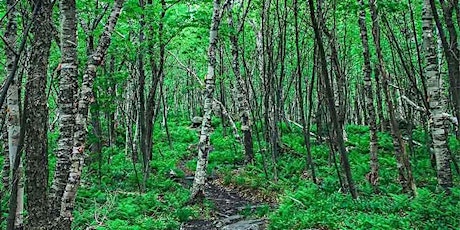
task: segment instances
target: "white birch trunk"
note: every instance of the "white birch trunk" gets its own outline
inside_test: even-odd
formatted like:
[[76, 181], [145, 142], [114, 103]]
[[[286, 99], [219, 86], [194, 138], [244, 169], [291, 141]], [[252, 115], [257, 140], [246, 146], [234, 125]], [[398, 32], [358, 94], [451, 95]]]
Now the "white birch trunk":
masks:
[[104, 31], [100, 37], [98, 46], [88, 61], [85, 73], [83, 77], [83, 82], [81, 90], [79, 94], [78, 104], [75, 123], [75, 130], [73, 140], [72, 154], [70, 159], [71, 163], [70, 171], [68, 179], [61, 202], [60, 218], [59, 229], [70, 230], [71, 224], [73, 220], [72, 214], [75, 204], [76, 194], [80, 183], [84, 160], [85, 143], [87, 135], [87, 129], [89, 106], [94, 100], [92, 93], [92, 90], [97, 68], [102, 63], [111, 42], [111, 37], [113, 32], [124, 2], [124, 0], [116, 0], [111, 13], [105, 26]]
[[213, 0], [213, 13], [210, 32], [208, 55], [209, 61], [207, 74], [205, 78], [204, 103], [204, 114], [202, 122], [199, 142], [198, 147], [198, 157], [197, 166], [195, 174], [191, 197], [190, 201], [195, 201], [204, 198], [204, 192], [206, 180], [206, 173], [209, 153], [211, 148], [210, 143], [211, 121], [212, 113], [213, 95], [215, 88], [215, 83], [214, 74], [216, 63], [216, 53], [218, 30], [221, 18], [220, 0]]
[[422, 21], [423, 35], [423, 48], [425, 57], [427, 61], [425, 68], [425, 73], [427, 80], [427, 84], [430, 114], [429, 124], [433, 143], [433, 150], [436, 160], [436, 165], [438, 184], [440, 186], [447, 191], [453, 186], [452, 178], [452, 174], [450, 166], [451, 160], [447, 141], [449, 126], [449, 122], [447, 118], [444, 114], [446, 111], [446, 99], [444, 95], [443, 82], [439, 72], [436, 48], [436, 43], [434, 39], [433, 28], [433, 14], [429, 0], [424, 0]]

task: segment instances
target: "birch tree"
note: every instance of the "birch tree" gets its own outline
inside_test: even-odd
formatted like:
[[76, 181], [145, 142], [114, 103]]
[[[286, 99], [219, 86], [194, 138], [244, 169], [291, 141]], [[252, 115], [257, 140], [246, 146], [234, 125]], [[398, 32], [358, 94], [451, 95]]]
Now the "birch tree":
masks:
[[60, 211], [61, 200], [67, 181], [70, 165], [70, 158], [72, 151], [75, 120], [75, 98], [78, 86], [77, 81], [78, 70], [77, 65], [77, 39], [76, 10], [76, 0], [59, 0], [61, 27], [60, 43], [61, 53], [60, 74], [59, 85], [58, 103], [59, 125], [59, 133], [58, 146], [56, 151], [57, 159], [56, 167], [53, 181], [50, 193], [50, 212], [51, 222], [53, 222], [59, 217]]
[[82, 85], [78, 95], [78, 102], [76, 114], [74, 131], [72, 153], [70, 159], [71, 165], [68, 179], [62, 198], [61, 202], [60, 219], [57, 228], [66, 230], [70, 229], [73, 218], [72, 217], [72, 212], [74, 208], [77, 190], [81, 181], [81, 177], [84, 160], [86, 143], [89, 105], [93, 100], [92, 90], [94, 81], [96, 75], [97, 67], [101, 65], [107, 52], [107, 50], [111, 42], [111, 37], [120, 14], [124, 1], [125, 0], [116, 0], [112, 9], [112, 11], [105, 26], [104, 31], [100, 37], [98, 46], [93, 53], [87, 63]]
[[[190, 200], [194, 202], [204, 198], [206, 178], [206, 173], [208, 161], [208, 156], [211, 149], [210, 142], [211, 123], [213, 98], [215, 87], [214, 73], [216, 65], [216, 54], [218, 38], [218, 31], [222, 16], [221, 6], [220, 0], [213, 0], [213, 9], [212, 20], [210, 28], [208, 56], [208, 65], [207, 74], [205, 77], [205, 83], [203, 107], [203, 111], [204, 113], [202, 121], [199, 141], [198, 146], [198, 160]], [[226, 9], [224, 5], [222, 9]]]
[[230, 40], [231, 45], [232, 61], [232, 66], [237, 82], [236, 86], [238, 106], [238, 113], [240, 118], [241, 124], [241, 130], [243, 133], [243, 138], [244, 152], [246, 159], [246, 163], [252, 163], [254, 159], [253, 143], [252, 134], [252, 128], [249, 104], [248, 99], [249, 98], [247, 92], [248, 92], [245, 81], [242, 76], [240, 70], [239, 58], [240, 54], [239, 50], [240, 48], [238, 44], [238, 35], [240, 34], [243, 23], [238, 28], [234, 25], [233, 18], [233, 2], [232, 0], [228, 7], [228, 24], [231, 29]]
[[352, 197], [355, 199], [357, 198], [357, 194], [352, 176], [351, 171], [350, 165], [348, 157], [348, 152], [345, 147], [343, 135], [343, 127], [339, 124], [338, 117], [335, 107], [335, 104], [333, 92], [328, 74], [327, 65], [323, 42], [319, 30], [318, 22], [315, 15], [314, 8], [313, 0], [309, 0], [310, 13], [310, 17], [312, 22], [315, 38], [318, 44], [319, 53], [321, 69], [321, 73], [323, 78], [325, 82], [325, 86], [327, 98], [328, 106], [332, 122], [335, 140], [337, 143], [341, 158], [343, 170], [344, 170], [346, 178], [349, 191]]
[[378, 70], [382, 77], [382, 81], [383, 91], [385, 95], [390, 121], [390, 125], [394, 148], [395, 156], [397, 164], [399, 180], [404, 191], [416, 194], [416, 187], [407, 153], [396, 118], [392, 95], [389, 89], [389, 74], [386, 69], [381, 46], [380, 28], [378, 14], [378, 10], [376, 0], [369, 0], [372, 22], [372, 33], [378, 61], [377, 66], [378, 66]]
[[[6, 152], [8, 152], [8, 165], [10, 166], [14, 165], [14, 161], [18, 152], [20, 132], [20, 121], [19, 100], [21, 81], [20, 77], [16, 77], [8, 88], [7, 97], [6, 115], [7, 129], [7, 141]], [[14, 62], [16, 49], [17, 33], [17, 12], [14, 0], [7, 0], [7, 9], [9, 13], [7, 16], [8, 21], [6, 26], [5, 35], [6, 47], [5, 45], [6, 62], [6, 70], [7, 76], [11, 75], [14, 67]], [[19, 180], [18, 187], [19, 185], [16, 201], [17, 205], [15, 217], [14, 228], [17, 229], [23, 227], [24, 195], [24, 183], [21, 182], [23, 177], [23, 164], [22, 161], [19, 163], [18, 174], [19, 177], [13, 179]], [[8, 175], [13, 175], [11, 166], [8, 170]]]
[[360, 6], [359, 21], [358, 19], [361, 35], [361, 40], [363, 48], [363, 53], [364, 63], [363, 67], [364, 81], [366, 100], [366, 105], [368, 112], [368, 122], [370, 129], [370, 166], [371, 170], [367, 177], [376, 192], [378, 191], [378, 179], [379, 181], [378, 172], [379, 168], [377, 150], [378, 152], [378, 144], [375, 110], [373, 92], [372, 88], [371, 73], [370, 55], [368, 37], [368, 33], [366, 23], [366, 14], [363, 0], [358, 0]]
[[446, 111], [446, 99], [444, 95], [443, 79], [440, 75], [438, 68], [435, 38], [433, 28], [433, 13], [430, 4], [430, 0], [424, 0], [423, 5], [422, 25], [423, 31], [423, 47], [426, 64], [424, 69], [427, 80], [427, 84], [430, 112], [430, 128], [433, 145], [433, 151], [435, 156], [438, 184], [442, 189], [449, 190], [453, 185], [451, 168], [450, 166], [451, 160], [447, 140], [448, 136], [449, 124], [445, 116], [443, 115]]

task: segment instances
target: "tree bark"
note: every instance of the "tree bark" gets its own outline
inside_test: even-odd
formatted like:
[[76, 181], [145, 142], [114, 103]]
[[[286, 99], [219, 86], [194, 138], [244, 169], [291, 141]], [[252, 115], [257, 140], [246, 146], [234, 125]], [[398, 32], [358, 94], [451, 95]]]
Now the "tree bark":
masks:
[[[294, 12], [295, 34], [296, 54], [297, 62], [296, 60], [297, 82], [297, 92], [299, 104], [300, 118], [302, 126], [302, 131], [305, 147], [307, 151], [307, 156], [306, 156], [308, 167], [311, 171], [311, 177], [313, 182], [317, 183], [315, 167], [312, 156], [311, 152], [310, 141], [310, 124], [309, 126], [310, 121], [309, 119], [305, 119], [304, 103], [304, 99], [302, 91], [302, 69], [300, 47], [299, 35], [298, 14], [298, 1], [294, 0], [294, 8], [295, 6]], [[309, 111], [311, 111], [311, 104], [309, 107]], [[305, 79], [306, 83], [309, 82]], [[307, 120], [309, 121], [307, 125]]]
[[88, 113], [90, 103], [94, 100], [92, 93], [93, 84], [96, 74], [97, 67], [100, 66], [107, 52], [107, 50], [111, 42], [111, 37], [113, 32], [123, 5], [124, 0], [116, 0], [111, 13], [105, 26], [104, 31], [100, 37], [98, 46], [88, 61], [85, 72], [81, 89], [79, 93], [78, 104], [76, 116], [71, 159], [71, 164], [69, 176], [63, 195], [61, 202], [60, 220], [57, 229], [69, 230], [73, 219], [72, 214], [75, 204], [76, 195], [81, 179], [82, 169], [84, 161], [84, 157], [85, 143], [87, 135]]
[[427, 85], [430, 110], [430, 129], [433, 142], [433, 149], [436, 161], [436, 165], [438, 184], [444, 190], [449, 191], [453, 185], [451, 168], [450, 166], [451, 160], [447, 142], [449, 125], [443, 114], [446, 110], [445, 106], [446, 102], [443, 92], [443, 78], [439, 75], [436, 50], [436, 44], [434, 39], [433, 22], [433, 13], [430, 4], [430, 0], [424, 0], [422, 20], [423, 36], [423, 45], [424, 55], [427, 61], [425, 67], [425, 74], [427, 78]]
[[374, 192], [378, 192], [378, 183], [379, 177], [378, 173], [379, 169], [378, 156], [378, 144], [376, 120], [373, 94], [371, 76], [372, 69], [371, 69], [367, 27], [366, 24], [366, 14], [363, 0], [358, 0], [360, 6], [359, 21], [363, 50], [364, 64], [363, 68], [364, 78], [364, 87], [366, 98], [366, 106], [368, 113], [368, 122], [370, 129], [370, 168], [371, 170], [367, 176], [368, 181], [373, 185]]
[[[11, 84], [8, 89], [7, 98], [6, 114], [7, 128], [7, 135], [4, 137], [8, 144], [6, 145], [4, 150], [8, 153], [8, 157], [5, 160], [5, 165], [12, 166], [14, 165], [14, 160], [18, 152], [20, 132], [20, 98], [21, 78], [17, 77]], [[17, 39], [17, 11], [15, 6], [15, 1], [9, 0], [7, 2], [7, 9], [9, 13], [7, 16], [8, 21], [6, 26], [5, 37], [6, 45], [5, 49], [6, 59], [6, 72], [8, 76], [12, 74], [14, 66], [14, 60], [16, 57], [15, 53], [17, 45], [16, 43]], [[15, 221], [14, 225], [15, 229], [19, 229], [23, 227], [24, 195], [24, 183], [21, 183], [23, 177], [22, 173], [23, 171], [23, 165], [20, 161], [18, 172], [19, 177], [14, 179], [19, 180], [18, 186], [19, 186], [16, 200], [17, 205]], [[11, 167], [8, 167], [7, 178], [12, 174]], [[4, 190], [8, 191], [9, 184]]]
[[76, 9], [76, 0], [60, 0], [59, 5], [61, 16], [61, 30], [60, 39], [61, 57], [58, 102], [59, 126], [59, 133], [58, 144], [56, 152], [57, 159], [55, 172], [50, 192], [50, 221], [55, 222], [58, 217], [59, 219], [61, 200], [66, 185], [70, 166], [70, 157], [72, 153], [76, 106], [76, 95], [78, 87], [77, 79], [78, 75], [77, 56], [77, 32]]
[[208, 161], [208, 155], [211, 149], [210, 142], [211, 123], [212, 111], [213, 96], [215, 85], [214, 73], [216, 64], [216, 51], [218, 39], [218, 34], [219, 26], [221, 21], [222, 13], [220, 5], [220, 0], [213, 0], [213, 12], [210, 29], [208, 55], [209, 61], [207, 74], [205, 78], [205, 85], [203, 107], [204, 105], [204, 113], [201, 127], [199, 143], [198, 144], [198, 157], [197, 166], [195, 174], [193, 186], [191, 192], [191, 201], [193, 202], [198, 201], [204, 198], [204, 195], [207, 165]]
[[345, 147], [342, 130], [338, 120], [338, 116], [335, 107], [335, 103], [333, 95], [333, 91], [330, 84], [330, 80], [328, 74], [327, 65], [324, 48], [321, 37], [319, 31], [318, 23], [315, 16], [313, 0], [309, 0], [310, 15], [313, 26], [315, 37], [318, 44], [319, 53], [321, 65], [322, 73], [325, 83], [325, 87], [328, 101], [328, 105], [330, 113], [333, 126], [334, 132], [335, 141], [337, 142], [339, 151], [341, 156], [343, 170], [344, 170], [346, 177], [349, 191], [353, 199], [357, 199], [357, 194], [352, 176], [351, 171], [350, 165], [348, 157], [348, 153]]
[[399, 128], [399, 126], [396, 120], [394, 108], [392, 99], [390, 91], [388, 86], [389, 78], [388, 73], [385, 67], [383, 56], [380, 44], [380, 29], [377, 8], [376, 4], [376, 0], [369, 0], [372, 22], [372, 34], [374, 39], [374, 43], [376, 50], [378, 61], [378, 65], [379, 71], [382, 77], [382, 81], [383, 91], [386, 98], [386, 102], [390, 118], [390, 126], [393, 139], [393, 142], [396, 160], [397, 160], [397, 164], [399, 176], [399, 180], [402, 186], [404, 191], [408, 191], [412, 193], [412, 194], [416, 194], [416, 189], [415, 182], [413, 178], [411, 167]]
[[50, 52], [51, 41], [51, 37], [49, 33], [51, 21], [51, 9], [52, 5], [49, 0], [36, 0], [32, 3], [38, 8], [38, 12], [34, 20], [31, 31], [33, 37], [30, 57], [29, 60], [29, 68], [27, 72], [26, 97], [24, 109], [25, 122], [25, 127], [26, 179], [26, 187], [28, 218], [26, 229], [45, 229], [48, 216], [48, 202], [47, 198], [48, 192], [48, 157], [47, 148], [48, 112], [46, 91], [47, 87], [47, 76], [48, 60]]
[[232, 0], [228, 8], [228, 23], [230, 27], [232, 32], [230, 36], [231, 48], [232, 55], [233, 57], [232, 62], [232, 66], [237, 82], [236, 86], [238, 106], [238, 111], [241, 123], [241, 130], [243, 133], [243, 140], [245, 159], [246, 163], [253, 163], [254, 157], [251, 120], [250, 111], [247, 93], [248, 91], [244, 80], [240, 72], [239, 56], [238, 35], [239, 33], [233, 22], [233, 14], [232, 10], [233, 4]]

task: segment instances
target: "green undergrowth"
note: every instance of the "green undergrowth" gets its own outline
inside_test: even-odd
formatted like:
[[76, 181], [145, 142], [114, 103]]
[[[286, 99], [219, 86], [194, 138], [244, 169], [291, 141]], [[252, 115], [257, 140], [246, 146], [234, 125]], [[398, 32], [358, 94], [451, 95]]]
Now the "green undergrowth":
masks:
[[[414, 197], [403, 194], [397, 180], [397, 170], [393, 150], [391, 136], [386, 133], [379, 133], [379, 161], [380, 165], [379, 194], [375, 194], [371, 185], [367, 182], [366, 175], [369, 171], [369, 128], [361, 126], [347, 126], [348, 139], [347, 144], [353, 177], [360, 197], [356, 200], [351, 199], [350, 195], [342, 192], [333, 160], [327, 142], [319, 143], [312, 141], [311, 149], [319, 184], [311, 183], [311, 174], [306, 165], [306, 152], [301, 131], [296, 127], [282, 126], [281, 153], [274, 158], [263, 149], [269, 148], [262, 140], [264, 135], [254, 136], [255, 161], [253, 165], [244, 166], [244, 159], [241, 144], [234, 139], [232, 128], [223, 130], [219, 119], [213, 119], [212, 123], [215, 130], [211, 136], [212, 151], [209, 156], [208, 174], [212, 176], [220, 176], [224, 184], [235, 187], [255, 198], [265, 201], [267, 205], [259, 207], [255, 212], [244, 210], [240, 213], [257, 218], [265, 217], [269, 219], [269, 229], [460, 229], [460, 194], [458, 174], [454, 171], [455, 186], [450, 196], [440, 193], [436, 186], [436, 173], [432, 167], [427, 148], [418, 145], [410, 155], [415, 179], [418, 187], [418, 195]], [[172, 118], [168, 123], [171, 136], [172, 149], [169, 145], [165, 129], [158, 124], [155, 125], [153, 159], [150, 165], [152, 173], [146, 182], [145, 191], [141, 194], [142, 170], [141, 162], [133, 165], [122, 144], [103, 148], [102, 156], [89, 154], [84, 171], [81, 185], [78, 192], [73, 229], [130, 229], [179, 229], [181, 224], [187, 220], [210, 217], [213, 209], [217, 204], [207, 201], [202, 205], [191, 206], [187, 204], [190, 194], [189, 189], [182, 186], [177, 180], [170, 177], [171, 171], [180, 178], [195, 170], [198, 138], [198, 130], [189, 129], [190, 122]], [[50, 169], [54, 169], [55, 159], [53, 150], [56, 146], [57, 134], [50, 133]], [[453, 136], [449, 141], [450, 147], [454, 156], [460, 156], [460, 144]], [[423, 130], [417, 129], [413, 132], [414, 141], [424, 144], [426, 137]], [[6, 210], [6, 200], [2, 199], [2, 209]], [[123, 136], [119, 135], [117, 143], [123, 143]], [[182, 161], [185, 171], [178, 165]], [[274, 172], [276, 168], [277, 174], [276, 180]], [[276, 208], [268, 208], [272, 204]], [[7, 214], [3, 210], [3, 218]], [[52, 179], [53, 172], [49, 172]], [[273, 160], [277, 162], [275, 167]]]
[[[120, 147], [104, 148], [100, 177], [98, 172], [99, 164], [97, 160], [91, 163], [85, 170], [82, 185], [78, 192], [77, 205], [73, 229], [86, 229], [90, 227], [101, 230], [106, 229], [134, 230], [155, 229], [179, 229], [181, 223], [207, 214], [210, 204], [202, 206], [190, 206], [186, 204], [190, 195], [190, 191], [168, 176], [172, 170], [179, 178], [185, 174], [177, 167], [177, 163], [190, 155], [188, 148], [190, 144], [197, 142], [198, 138], [196, 132], [187, 128], [188, 124], [172, 121], [169, 124], [173, 146], [169, 147], [167, 137], [162, 128], [155, 126], [153, 159], [150, 165], [152, 173], [146, 183], [145, 193], [140, 193], [142, 177], [142, 166], [140, 162], [135, 165], [135, 169], [130, 157], [125, 155], [125, 149]], [[89, 157], [96, 160], [98, 157]]]
[[[327, 144], [314, 143], [311, 150], [316, 166], [316, 172], [319, 182], [318, 186], [311, 182], [311, 173], [306, 168], [306, 152], [301, 131], [293, 128], [282, 137], [284, 151], [276, 159], [279, 180], [275, 182], [273, 173], [264, 174], [262, 155], [258, 152], [255, 165], [246, 167], [242, 170], [227, 172], [224, 181], [229, 184], [235, 184], [242, 187], [259, 190], [264, 194], [275, 196], [279, 203], [278, 208], [269, 214], [270, 224], [269, 229], [422, 229], [460, 229], [460, 193], [458, 175], [454, 171], [455, 186], [450, 196], [439, 192], [436, 187], [436, 174], [431, 165], [429, 153], [424, 146], [417, 146], [411, 154], [413, 172], [418, 188], [416, 197], [412, 197], [403, 193], [397, 179], [396, 161], [392, 152], [393, 148], [391, 136], [386, 133], [379, 133], [379, 162], [380, 166], [379, 195], [375, 194], [371, 185], [366, 179], [366, 175], [369, 171], [369, 128], [360, 126], [347, 126], [348, 139], [347, 144], [353, 177], [359, 194], [358, 200], [351, 199], [350, 195], [341, 192], [336, 170], [329, 154], [329, 148]], [[453, 136], [450, 140], [450, 147], [454, 155], [459, 156], [460, 145]], [[424, 143], [425, 135], [421, 130], [414, 130], [413, 137], [416, 142]], [[273, 172], [273, 166], [266, 162], [270, 168], [269, 172]]]

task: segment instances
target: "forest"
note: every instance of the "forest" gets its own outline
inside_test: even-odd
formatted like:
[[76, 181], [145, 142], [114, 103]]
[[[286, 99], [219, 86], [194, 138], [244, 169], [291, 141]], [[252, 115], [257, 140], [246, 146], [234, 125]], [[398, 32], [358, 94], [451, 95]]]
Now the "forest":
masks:
[[30, 0], [4, 0], [0, 6], [0, 159], [1, 167], [0, 198], [0, 228], [10, 230], [139, 230], [162, 229], [204, 230], [313, 229], [460, 229], [460, 4], [457, 0]]

